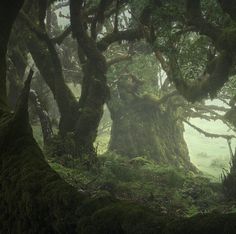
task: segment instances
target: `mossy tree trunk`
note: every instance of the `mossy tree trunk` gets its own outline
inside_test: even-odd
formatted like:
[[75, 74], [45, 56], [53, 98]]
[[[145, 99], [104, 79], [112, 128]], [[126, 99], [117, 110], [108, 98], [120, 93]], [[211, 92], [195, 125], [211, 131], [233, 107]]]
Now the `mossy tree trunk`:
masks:
[[117, 88], [112, 91], [111, 99], [108, 104], [112, 120], [111, 137], [109, 145], [109, 150], [114, 151], [120, 154], [131, 158], [139, 156], [146, 156], [160, 163], [177, 166], [178, 167], [189, 168], [193, 169], [193, 166], [190, 162], [188, 150], [183, 134], [184, 132], [184, 127], [182, 122], [179, 118], [178, 107], [174, 106], [173, 98], [169, 98], [165, 103], [159, 104], [157, 99], [148, 95], [144, 96], [140, 96], [133, 92], [128, 83], [129, 82], [120, 81]]
[[12, 38], [16, 39], [12, 41], [10, 40], [9, 46], [11, 47], [9, 51], [8, 52], [8, 62], [10, 63], [7, 74], [7, 78], [9, 82], [8, 99], [9, 104], [11, 109], [14, 110], [17, 102], [17, 100], [23, 87], [23, 80], [25, 72], [27, 66], [26, 61], [26, 54], [22, 54], [21, 50], [19, 45], [16, 45], [17, 41], [17, 39], [11, 36], [11, 40]]
[[93, 144], [97, 136], [97, 132], [99, 124], [103, 114], [103, 107], [105, 102], [107, 98], [108, 90], [106, 82], [106, 78], [104, 74], [96, 74], [96, 68], [95, 70], [94, 65], [89, 62], [88, 61], [85, 74], [83, 78], [82, 93], [79, 103], [79, 109], [80, 111], [76, 122], [75, 131], [75, 139], [78, 147], [77, 152], [78, 156], [88, 155], [91, 161], [95, 160], [96, 154]]
[[108, 91], [106, 74], [107, 72], [107, 64], [106, 59], [102, 52], [98, 49], [96, 41], [96, 35], [94, 39], [93, 36], [89, 37], [85, 28], [84, 27], [84, 20], [82, 15], [83, 9], [83, 1], [78, 1], [70, 0], [70, 7], [71, 20], [72, 34], [74, 38], [75, 38], [78, 44], [78, 49], [80, 61], [83, 66], [84, 78], [83, 76], [82, 92], [79, 104], [80, 108], [79, 117], [76, 124], [75, 137], [78, 146], [77, 151], [78, 155], [86, 154], [90, 156], [90, 160], [93, 160], [96, 153], [93, 144], [95, 140], [97, 135], [97, 131], [103, 112], [103, 107], [108, 97], [109, 93]]

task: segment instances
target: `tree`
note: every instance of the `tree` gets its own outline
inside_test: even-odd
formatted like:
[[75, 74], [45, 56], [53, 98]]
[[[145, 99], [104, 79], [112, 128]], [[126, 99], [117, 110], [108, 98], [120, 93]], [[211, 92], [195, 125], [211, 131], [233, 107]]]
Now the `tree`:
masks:
[[[112, 123], [111, 132], [111, 137], [109, 145], [109, 150], [117, 152], [119, 154], [130, 157], [147, 156], [152, 159], [161, 164], [172, 165], [192, 170], [196, 170], [190, 162], [188, 151], [183, 135], [184, 129], [182, 121], [179, 102], [181, 98], [177, 96], [176, 91], [171, 87], [166, 90], [166, 85], [162, 84], [160, 78], [163, 73], [158, 66], [155, 56], [147, 54], [133, 56], [131, 68], [127, 65], [128, 61], [122, 66], [116, 68], [117, 77], [112, 73], [111, 86], [111, 98], [108, 103], [108, 107], [111, 114]], [[125, 68], [125, 75], [121, 74]], [[159, 77], [156, 76], [159, 69]]]
[[[73, 26], [74, 22], [77, 22], [77, 15], [74, 16], [72, 11], [71, 24], [60, 36], [51, 39], [46, 32], [44, 22], [37, 26], [38, 13], [37, 9], [27, 8], [28, 15], [22, 13], [21, 17], [30, 30], [26, 35], [24, 40], [35, 62], [46, 82], [50, 88], [57, 102], [61, 116], [60, 127], [60, 134], [63, 137], [72, 132], [74, 136], [75, 146], [73, 156], [81, 158], [86, 155], [90, 157], [89, 161], [94, 161], [96, 154], [93, 144], [96, 138], [98, 126], [103, 113], [103, 106], [109, 95], [109, 90], [106, 83], [106, 75], [107, 67], [106, 60], [103, 54], [110, 44], [120, 40], [134, 40], [142, 35], [138, 30], [129, 30], [118, 32], [114, 28], [114, 32], [109, 32], [106, 36], [99, 40], [97, 36], [100, 32], [97, 23], [102, 24], [105, 19], [111, 17], [116, 11], [117, 7], [121, 8], [123, 5], [122, 1], [117, 6], [112, 3], [102, 6], [103, 3], [99, 4], [94, 7], [84, 6], [82, 10], [85, 13], [83, 18], [84, 24], [90, 24], [93, 31], [93, 37], [88, 37], [86, 30], [80, 25]], [[61, 43], [64, 38], [69, 35], [71, 29], [78, 43], [78, 53], [83, 74], [81, 96], [78, 103], [65, 83], [61, 62], [57, 53], [54, 43]], [[104, 14], [104, 18], [100, 23], [99, 15], [91, 23], [90, 16]], [[80, 6], [76, 6], [71, 8], [73, 12]], [[34, 19], [34, 23], [30, 22], [29, 16]], [[31, 7], [37, 6], [35, 2]], [[75, 31], [75, 27], [80, 32]], [[82, 40], [81, 34], [85, 39]], [[50, 65], [50, 69], [46, 68]]]
[[[181, 17], [181, 7], [178, 2], [176, 5], [172, 5], [177, 13], [177, 17], [170, 17], [170, 24], [174, 29], [169, 35], [169, 47], [171, 49], [166, 56], [170, 63], [171, 71], [171, 79], [179, 93], [185, 97], [188, 101], [193, 102], [209, 97], [212, 99], [216, 97], [222, 87], [228, 82], [230, 77], [235, 74], [234, 70], [235, 66], [235, 18], [232, 14], [232, 9], [235, 9], [235, 2], [231, 1], [220, 1], [216, 2], [212, 1], [207, 2], [199, 0], [197, 1], [185, 0], [186, 6], [185, 17]], [[208, 39], [207, 51], [211, 51], [202, 70], [203, 72], [199, 76], [195, 75], [195, 79], [190, 80], [184, 76], [184, 72], [181, 68], [179, 59], [176, 55], [175, 35], [183, 32], [198, 33]], [[226, 189], [231, 198], [235, 195], [234, 183], [235, 173], [234, 158], [232, 161], [232, 167], [229, 174], [225, 176], [224, 183]], [[233, 116], [231, 111], [225, 116], [227, 120], [232, 121]], [[164, 4], [163, 3], [162, 7], [170, 7]], [[211, 14], [213, 8], [215, 13], [216, 14]]]
[[[208, 137], [221, 137], [227, 140], [234, 138], [232, 135], [224, 135], [205, 132], [199, 127], [193, 125], [187, 120], [190, 118], [201, 118], [209, 121], [218, 119], [229, 125], [223, 114], [219, 114], [218, 111], [225, 113], [230, 109], [213, 105], [207, 105], [203, 102], [193, 103], [189, 103], [180, 96], [171, 82], [172, 71], [168, 58], [169, 52], [164, 50], [166, 48], [171, 48], [167, 43], [161, 46], [148, 47], [146, 42], [139, 42], [135, 44], [122, 46], [132, 47], [132, 61], [124, 62], [114, 66], [110, 73], [109, 78], [111, 90], [111, 98], [108, 102], [108, 105], [112, 120], [111, 133], [111, 139], [109, 145], [109, 150], [114, 151], [124, 156], [134, 157], [141, 156], [147, 156], [160, 163], [164, 163], [194, 170], [194, 166], [190, 162], [187, 146], [183, 136], [185, 123], [192, 127], [196, 130]], [[203, 59], [203, 64], [206, 62], [203, 56], [206, 42], [200, 37], [191, 34], [192, 44], [179, 41], [176, 50], [181, 51], [176, 57], [182, 62], [178, 64], [184, 71], [187, 77], [191, 77], [192, 73], [197, 72], [201, 64], [195, 62], [199, 59]], [[184, 64], [187, 60], [189, 65], [193, 60], [194, 66], [185, 67]], [[120, 51], [116, 49], [117, 53], [127, 49], [121, 47]], [[198, 53], [193, 49], [198, 47]], [[187, 41], [189, 36], [185, 36]], [[155, 52], [151, 52], [153, 48]]]

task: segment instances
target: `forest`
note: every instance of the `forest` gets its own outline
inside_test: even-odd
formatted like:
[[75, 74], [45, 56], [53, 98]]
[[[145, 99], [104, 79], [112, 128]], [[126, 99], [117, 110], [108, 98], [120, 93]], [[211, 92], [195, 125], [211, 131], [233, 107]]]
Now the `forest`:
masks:
[[0, 234], [170, 234], [236, 234], [236, 1], [230, 0], [1, 0], [0, 5], [0, 215]]

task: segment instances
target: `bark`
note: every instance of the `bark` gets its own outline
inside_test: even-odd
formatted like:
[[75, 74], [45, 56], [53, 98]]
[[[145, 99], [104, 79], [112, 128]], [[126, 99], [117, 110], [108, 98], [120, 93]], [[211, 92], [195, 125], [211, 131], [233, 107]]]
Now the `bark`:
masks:
[[107, 103], [111, 114], [112, 122], [111, 137], [109, 145], [109, 150], [114, 151], [122, 155], [130, 157], [147, 156], [152, 159], [161, 164], [166, 164], [193, 170], [197, 169], [191, 164], [187, 146], [183, 136], [184, 128], [182, 121], [178, 117], [178, 111], [171, 99], [166, 100], [163, 104], [159, 104], [156, 98], [149, 96], [139, 96], [135, 93], [133, 83], [129, 84], [125, 81], [119, 81], [118, 88], [113, 90], [111, 100]]
[[[12, 111], [13, 109], [14, 111], [17, 101], [17, 100], [23, 87], [23, 80], [25, 72], [25, 70], [27, 66], [26, 62], [26, 58], [24, 56], [21, 52], [19, 47], [17, 45], [16, 48], [11, 48], [9, 52], [9, 63], [10, 63], [7, 74], [7, 78], [9, 82], [8, 99], [9, 105]], [[15, 37], [14, 40], [15, 42]]]
[[11, 110], [14, 110], [22, 88], [22, 81], [19, 77], [15, 67], [13, 66], [12, 65], [7, 74], [7, 76], [9, 83], [8, 98], [9, 106]]
[[[106, 60], [101, 51], [97, 48], [96, 41], [89, 37], [83, 25], [82, 10], [82, 1], [76, 1], [72, 0], [70, 3], [71, 20], [72, 34], [76, 39], [78, 44], [79, 50], [81, 50], [83, 55], [82, 57], [86, 57], [88, 59], [84, 61], [87, 63], [82, 65], [86, 66], [83, 68], [84, 74], [82, 86], [82, 92], [80, 100], [79, 105], [80, 110], [78, 119], [76, 124], [75, 137], [78, 148], [77, 147], [76, 151], [79, 157], [87, 155], [93, 160], [96, 153], [93, 144], [96, 138], [98, 126], [102, 117], [103, 111], [103, 107], [108, 97], [109, 92], [108, 91], [106, 75], [107, 69], [107, 65]], [[84, 58], [81, 59], [83, 63]]]
[[49, 145], [53, 137], [53, 132], [51, 122], [49, 116], [47, 112], [43, 107], [36, 92], [36, 91], [31, 89], [30, 92], [30, 100], [35, 108], [40, 121], [42, 131], [43, 135], [44, 146], [45, 145]]
[[79, 110], [80, 110], [76, 124], [75, 131], [75, 139], [77, 147], [76, 152], [79, 157], [83, 157], [83, 155], [88, 155], [92, 161], [96, 158], [96, 153], [93, 144], [97, 136], [97, 132], [99, 124], [103, 114], [103, 107], [105, 102], [107, 98], [108, 89], [107, 88], [105, 76], [99, 77], [99, 74], [95, 75], [94, 65], [88, 62], [85, 73], [84, 74], [82, 86], [82, 92], [79, 103]]
[[5, 87], [6, 85], [6, 57], [7, 47], [11, 31], [11, 28], [14, 22], [16, 17], [17, 17], [18, 11], [22, 5], [24, 0], [20, 0], [16, 2], [14, 0], [10, 0], [8, 1], [4, 0], [1, 4], [0, 11], [0, 22], [1, 26], [0, 45], [0, 108], [4, 109], [8, 109], [7, 104], [6, 99], [7, 101], [7, 95]]

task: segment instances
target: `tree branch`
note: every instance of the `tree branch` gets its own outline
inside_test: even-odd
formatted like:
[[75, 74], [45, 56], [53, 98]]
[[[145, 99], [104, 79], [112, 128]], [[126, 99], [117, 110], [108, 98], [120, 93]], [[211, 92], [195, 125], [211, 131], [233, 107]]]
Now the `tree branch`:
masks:
[[122, 40], [129, 41], [133, 41], [138, 40], [144, 37], [144, 33], [138, 28], [134, 29], [128, 29], [124, 31], [120, 31], [111, 33], [102, 38], [98, 43], [97, 41], [97, 46], [99, 50], [104, 51], [113, 43], [119, 41], [124, 41]]
[[69, 25], [60, 35], [51, 39], [53, 43], [55, 43], [59, 45], [63, 42], [65, 38], [69, 36], [71, 33], [71, 25]]
[[221, 52], [219, 56], [216, 59], [214, 63], [214, 68], [211, 73], [197, 80], [192, 81], [188, 81], [183, 78], [176, 59], [174, 57], [176, 56], [170, 56], [171, 70], [171, 80], [175, 85], [180, 94], [184, 96], [188, 101], [193, 102], [200, 100], [207, 97], [214, 98], [218, 92], [229, 79], [229, 74], [232, 64], [232, 57], [225, 52]]
[[188, 21], [188, 22], [190, 25], [195, 27], [200, 33], [209, 37], [215, 42], [216, 42], [218, 38], [222, 31], [221, 29], [210, 23], [205, 20], [202, 15], [201, 8], [201, 0], [186, 0], [186, 14]]
[[56, 4], [53, 8], [54, 12], [55, 11], [59, 9], [64, 7], [68, 7], [69, 5], [69, 1], [65, 2], [63, 2]]
[[184, 119], [182, 119], [183, 121], [184, 122], [190, 126], [191, 127], [198, 131], [200, 133], [207, 137], [214, 138], [223, 138], [227, 140], [229, 140], [233, 138], [236, 138], [234, 135], [229, 135], [219, 134], [215, 134], [207, 132], [196, 126], [192, 124], [188, 121]]

